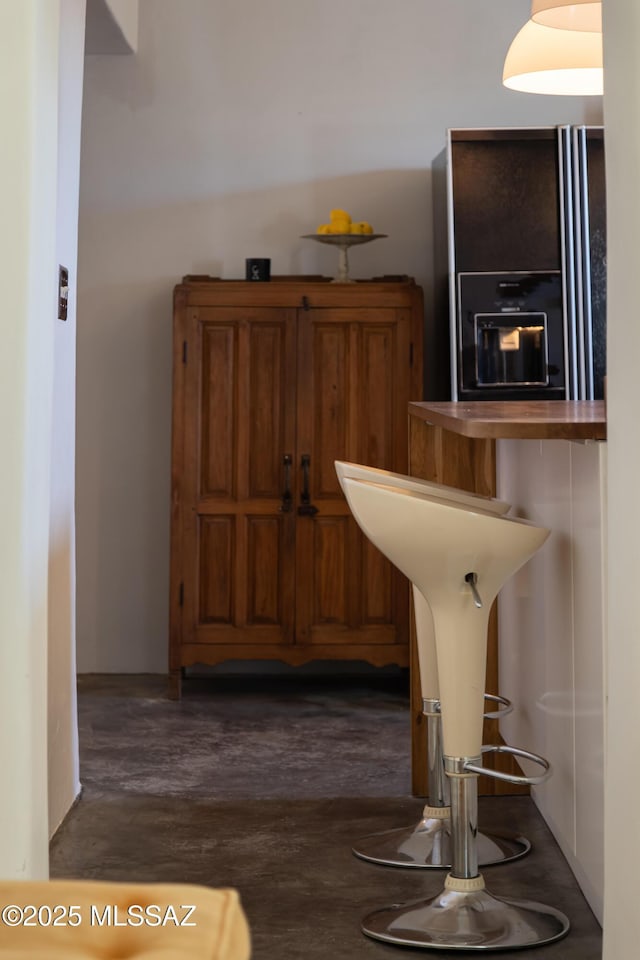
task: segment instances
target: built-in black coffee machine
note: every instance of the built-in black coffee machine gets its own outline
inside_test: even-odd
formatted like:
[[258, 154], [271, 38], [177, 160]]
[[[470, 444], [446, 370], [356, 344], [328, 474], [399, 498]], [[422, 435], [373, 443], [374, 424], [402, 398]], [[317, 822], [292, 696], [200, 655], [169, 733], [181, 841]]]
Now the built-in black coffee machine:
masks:
[[441, 330], [449, 323], [450, 395], [453, 400], [601, 399], [605, 369], [606, 317], [605, 181], [603, 129], [564, 126], [532, 129], [448, 130], [447, 147], [433, 164], [436, 294], [436, 317]]
[[543, 395], [548, 399], [562, 399], [566, 396], [565, 386], [562, 279], [559, 271], [534, 273], [458, 273], [458, 328], [456, 337], [459, 397], [467, 399], [531, 399]]

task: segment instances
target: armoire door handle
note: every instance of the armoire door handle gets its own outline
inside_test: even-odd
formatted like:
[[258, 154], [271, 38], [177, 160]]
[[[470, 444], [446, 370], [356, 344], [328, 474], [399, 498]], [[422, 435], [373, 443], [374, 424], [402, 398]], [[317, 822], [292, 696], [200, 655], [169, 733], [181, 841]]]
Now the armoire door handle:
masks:
[[303, 472], [303, 485], [301, 493], [301, 504], [298, 508], [298, 515], [303, 516], [313, 516], [318, 513], [318, 508], [312, 504], [310, 495], [309, 486], [310, 454], [303, 454], [301, 460], [301, 465]]
[[281, 501], [280, 511], [284, 513], [290, 512], [292, 507], [291, 476], [292, 456], [289, 454], [285, 454], [283, 458], [284, 474], [284, 488]]

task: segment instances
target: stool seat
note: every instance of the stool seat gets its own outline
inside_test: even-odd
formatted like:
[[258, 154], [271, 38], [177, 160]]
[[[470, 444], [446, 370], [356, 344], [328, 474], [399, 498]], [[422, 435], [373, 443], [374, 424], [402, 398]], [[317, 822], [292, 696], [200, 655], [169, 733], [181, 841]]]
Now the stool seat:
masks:
[[[336, 472], [346, 498], [350, 502], [345, 480], [358, 480], [380, 484], [390, 488], [433, 497], [446, 502], [483, 510], [499, 515], [505, 515], [511, 508], [508, 502], [465, 492], [455, 488], [414, 477], [347, 461], [335, 461]], [[410, 577], [414, 585], [413, 595], [416, 629], [419, 639], [417, 647], [422, 700], [437, 700], [439, 696], [438, 677], [435, 642], [431, 612], [423, 594], [415, 585], [415, 581]]]
[[523, 520], [497, 516], [486, 508], [444, 501], [428, 495], [361, 480], [344, 478], [343, 489], [353, 514], [365, 534], [416, 586], [429, 604], [434, 621], [445, 755], [455, 757], [477, 757], [481, 754], [488, 619], [492, 603], [501, 587], [542, 545], [550, 531]]
[[506, 501], [470, 492], [421, 478], [402, 474], [353, 462], [336, 460], [334, 464], [340, 484], [346, 478], [372, 482], [403, 490], [407, 490], [472, 507], [480, 507], [500, 515], [508, 513], [512, 506]]

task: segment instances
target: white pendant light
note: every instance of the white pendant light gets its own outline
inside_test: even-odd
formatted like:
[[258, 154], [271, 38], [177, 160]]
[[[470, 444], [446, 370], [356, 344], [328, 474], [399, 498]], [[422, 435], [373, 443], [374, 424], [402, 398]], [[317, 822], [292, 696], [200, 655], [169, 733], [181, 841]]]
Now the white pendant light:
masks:
[[593, 0], [532, 0], [531, 20], [542, 25], [563, 29], [592, 32], [602, 32], [602, 2]]
[[[567, 95], [602, 95], [603, 89], [602, 32], [556, 28], [540, 24], [532, 19], [528, 21], [515, 37], [506, 56], [503, 73], [503, 84], [513, 90], [542, 94]], [[545, 0], [534, 0], [534, 7], [543, 5]], [[570, 6], [555, 0], [555, 5]], [[551, 0], [546, 0], [548, 7]]]

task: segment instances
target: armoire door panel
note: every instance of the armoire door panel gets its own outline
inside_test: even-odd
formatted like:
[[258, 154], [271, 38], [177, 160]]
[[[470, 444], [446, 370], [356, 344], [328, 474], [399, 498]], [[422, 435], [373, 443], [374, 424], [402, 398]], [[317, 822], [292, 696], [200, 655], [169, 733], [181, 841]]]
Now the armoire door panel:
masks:
[[313, 558], [314, 562], [313, 581], [314, 587], [314, 624], [325, 623], [336, 623], [345, 624], [347, 620], [347, 605], [348, 587], [346, 579], [347, 561], [347, 539], [348, 517], [321, 517], [313, 523], [314, 537]]
[[282, 519], [274, 516], [268, 517], [249, 516], [247, 522], [247, 624], [278, 624], [281, 620], [281, 569], [282, 547], [281, 537]]
[[285, 364], [285, 332], [282, 324], [250, 323], [248, 328], [249, 350], [247, 377], [250, 391], [247, 421], [249, 460], [248, 495], [253, 498], [264, 497], [280, 498], [282, 490], [282, 460], [285, 447], [284, 430], [285, 405], [293, 401], [282, 394], [286, 383], [283, 376]]
[[205, 325], [202, 331], [201, 364], [200, 475], [200, 495], [231, 498], [233, 494], [234, 464], [235, 456], [237, 351], [237, 329], [233, 324]]
[[[236, 642], [265, 643], [292, 643], [294, 624], [294, 567], [292, 562], [295, 518], [275, 512], [270, 515], [252, 514], [250, 503], [246, 513], [231, 511], [222, 515], [207, 515], [198, 519], [198, 569], [196, 605], [197, 618], [194, 624], [193, 641], [197, 643], [225, 643]], [[190, 585], [185, 591], [185, 603], [190, 606]]]
[[345, 323], [326, 323], [318, 322], [313, 324], [312, 345], [313, 368], [312, 375], [313, 448], [311, 463], [312, 489], [314, 497], [318, 499], [339, 495], [339, 486], [333, 465], [335, 460], [341, 457], [346, 447], [347, 435], [348, 407], [350, 395], [349, 375], [350, 371], [349, 356], [349, 325]]
[[201, 518], [199, 525], [199, 604], [198, 623], [231, 623], [233, 618], [233, 570], [235, 559], [235, 522], [232, 516], [208, 516]]
[[397, 337], [395, 325], [379, 323], [375, 325], [363, 324], [360, 330], [360, 341], [358, 378], [362, 388], [359, 393], [359, 413], [358, 460], [368, 465], [390, 470], [394, 461], [395, 411], [395, 392], [398, 388], [397, 379]]
[[182, 592], [184, 626], [190, 625], [190, 639], [194, 644], [291, 643], [293, 639], [293, 617], [295, 517], [281, 512], [284, 484], [283, 457], [295, 446], [295, 324], [292, 310], [219, 308], [202, 308], [191, 315], [186, 354], [186, 395], [198, 394], [198, 433], [185, 432], [184, 451], [185, 472], [184, 489], [191, 492], [191, 503], [185, 514], [185, 549], [187, 554]]
[[373, 545], [367, 538], [363, 536], [362, 555], [362, 574], [361, 587], [362, 621], [367, 624], [393, 623], [395, 611], [393, 603], [394, 583], [393, 570], [391, 564]]
[[[298, 448], [311, 456], [309, 500], [320, 509], [315, 517], [305, 519], [316, 531], [297, 538], [297, 592], [309, 595], [306, 604], [302, 596], [297, 605], [297, 632], [309, 642], [339, 642], [348, 626], [353, 642], [387, 642], [397, 636], [398, 589], [402, 589], [402, 579], [393, 575], [391, 566], [347, 517], [351, 517], [338, 483], [334, 463], [339, 458], [396, 470], [398, 443], [406, 442], [406, 407], [409, 397], [406, 370], [409, 360], [409, 313], [376, 308], [345, 309], [312, 309], [300, 315], [298, 339]], [[406, 395], [403, 417], [398, 420], [398, 393]], [[337, 531], [344, 528], [345, 534], [338, 539]], [[403, 337], [406, 342], [406, 353], [402, 348]]]

